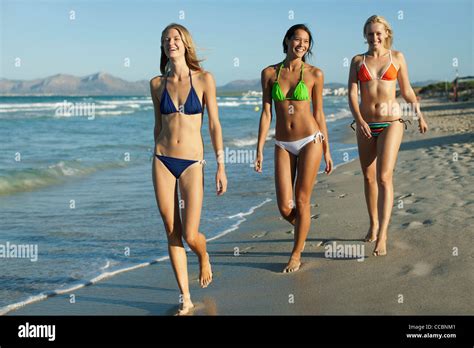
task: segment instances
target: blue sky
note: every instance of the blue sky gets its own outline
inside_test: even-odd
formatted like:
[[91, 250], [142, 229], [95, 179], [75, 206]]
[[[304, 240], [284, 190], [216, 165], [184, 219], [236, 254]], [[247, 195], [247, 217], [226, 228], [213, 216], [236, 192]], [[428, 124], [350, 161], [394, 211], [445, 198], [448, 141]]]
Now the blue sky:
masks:
[[[314, 56], [310, 63], [324, 70], [326, 82], [347, 82], [348, 69], [343, 60], [366, 50], [361, 27], [371, 14], [382, 14], [392, 25], [394, 32], [394, 49], [403, 51], [407, 59], [411, 82], [431, 79], [452, 80], [454, 76], [453, 59], [458, 59], [460, 75], [474, 75], [473, 32], [473, 0], [416, 0], [390, 1], [386, 0], [296, 1], [235, 1], [225, 0], [163, 1], [85, 0], [81, 1], [1, 0], [0, 24], [1, 50], [0, 77], [12, 79], [34, 79], [61, 73], [83, 76], [101, 71], [129, 80], [147, 79], [159, 74], [160, 36], [164, 27], [171, 22], [180, 23], [189, 29], [197, 45], [200, 57], [205, 59], [204, 68], [212, 72], [219, 86], [233, 80], [259, 78], [261, 69], [284, 58], [281, 46], [283, 35], [290, 26], [297, 23], [307, 23], [315, 37]], [[15, 58], [21, 58], [21, 67], [15, 67]], [[69, 19], [71, 9], [75, 11], [76, 20]], [[130, 67], [124, 67], [125, 58], [130, 58]], [[234, 58], [239, 58], [239, 67], [234, 66]], [[184, 11], [185, 19], [179, 19], [180, 11]], [[294, 19], [289, 18], [290, 11], [294, 12]]]

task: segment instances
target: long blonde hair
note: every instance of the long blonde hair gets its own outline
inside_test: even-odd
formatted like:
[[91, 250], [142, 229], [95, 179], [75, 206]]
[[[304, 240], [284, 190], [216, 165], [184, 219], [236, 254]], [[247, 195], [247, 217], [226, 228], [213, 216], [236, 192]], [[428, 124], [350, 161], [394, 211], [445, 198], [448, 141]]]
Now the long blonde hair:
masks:
[[391, 27], [387, 20], [384, 17], [376, 15], [373, 15], [367, 19], [364, 25], [363, 30], [363, 35], [366, 40], [367, 40], [367, 28], [370, 24], [375, 23], [379, 23], [384, 25], [388, 37], [385, 40], [383, 44], [385, 48], [389, 49], [392, 47], [393, 39], [393, 32]]
[[165, 74], [167, 71], [169, 60], [165, 53], [163, 45], [164, 39], [167, 32], [171, 29], [176, 29], [179, 33], [184, 44], [185, 48], [185, 60], [188, 67], [192, 70], [202, 71], [202, 67], [200, 65], [201, 60], [197, 58], [195, 45], [189, 32], [185, 27], [179, 24], [175, 23], [171, 23], [162, 31], [161, 38], [161, 47], [160, 70], [162, 74]]

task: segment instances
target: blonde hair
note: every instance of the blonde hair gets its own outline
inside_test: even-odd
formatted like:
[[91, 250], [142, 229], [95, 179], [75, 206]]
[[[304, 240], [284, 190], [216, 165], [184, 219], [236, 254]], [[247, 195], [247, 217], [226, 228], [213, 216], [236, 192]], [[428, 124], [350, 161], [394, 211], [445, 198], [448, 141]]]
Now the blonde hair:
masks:
[[188, 67], [192, 70], [202, 71], [203, 70], [199, 63], [202, 61], [197, 58], [195, 45], [189, 32], [184, 26], [175, 23], [171, 23], [162, 31], [161, 38], [161, 47], [160, 70], [162, 74], [166, 73], [168, 69], [169, 58], [166, 56], [163, 45], [166, 33], [172, 29], [176, 29], [179, 33], [182, 40], [184, 44], [185, 50], [185, 60]]
[[385, 48], [390, 49], [392, 45], [393, 41], [393, 32], [391, 27], [387, 20], [384, 17], [376, 15], [373, 15], [367, 19], [364, 25], [363, 30], [363, 35], [366, 40], [367, 40], [367, 28], [370, 24], [375, 23], [379, 23], [384, 25], [385, 27], [386, 33], [388, 37], [385, 40], [383, 44]]

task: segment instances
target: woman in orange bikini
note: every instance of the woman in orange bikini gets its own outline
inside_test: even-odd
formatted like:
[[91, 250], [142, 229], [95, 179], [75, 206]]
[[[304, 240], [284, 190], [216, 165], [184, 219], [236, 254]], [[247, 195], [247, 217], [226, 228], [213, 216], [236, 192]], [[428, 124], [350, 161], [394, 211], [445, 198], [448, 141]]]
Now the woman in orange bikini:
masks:
[[[349, 102], [356, 126], [356, 134], [358, 145], [359, 157], [364, 178], [365, 195], [370, 221], [370, 225], [365, 242], [377, 242], [372, 255], [377, 256], [387, 255], [386, 246], [388, 228], [393, 204], [393, 186], [392, 177], [406, 121], [401, 118], [400, 106], [396, 98], [396, 84], [398, 80], [402, 98], [410, 104], [415, 111], [415, 117], [418, 121], [420, 133], [425, 133], [428, 127], [421, 112], [416, 96], [409, 82], [407, 66], [404, 56], [401, 52], [391, 50], [393, 37], [390, 25], [383, 17], [374, 15], [368, 18], [363, 28], [363, 34], [367, 41], [369, 47], [366, 53], [353, 57], [351, 64], [348, 84], [349, 92]], [[360, 90], [360, 105], [358, 98]]]

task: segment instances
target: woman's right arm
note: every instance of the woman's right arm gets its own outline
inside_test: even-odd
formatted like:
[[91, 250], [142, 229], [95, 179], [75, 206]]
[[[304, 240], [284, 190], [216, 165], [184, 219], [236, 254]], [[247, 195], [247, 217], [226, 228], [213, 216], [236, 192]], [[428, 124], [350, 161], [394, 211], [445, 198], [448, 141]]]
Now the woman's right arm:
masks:
[[354, 56], [351, 62], [348, 84], [348, 88], [349, 106], [353, 116], [356, 122], [357, 130], [360, 130], [364, 136], [371, 139], [371, 132], [368, 124], [364, 121], [360, 112], [359, 105], [359, 93], [357, 73], [357, 67], [358, 63], [356, 58], [358, 56]]
[[263, 152], [264, 146], [271, 123], [272, 119], [272, 99], [271, 90], [272, 88], [270, 83], [272, 71], [271, 67], [266, 69], [262, 70], [261, 76], [262, 92], [262, 111], [260, 119], [258, 138], [257, 149], [257, 155], [255, 163], [255, 171], [262, 172], [263, 158]]
[[159, 78], [161, 77], [156, 77], [150, 80], [150, 89], [151, 97], [153, 102], [154, 110], [155, 121], [154, 128], [154, 142], [156, 146], [157, 139], [161, 131], [161, 127], [162, 125], [161, 123], [162, 117], [160, 109], [160, 102], [157, 97], [157, 93], [159, 84], [161, 79]]

